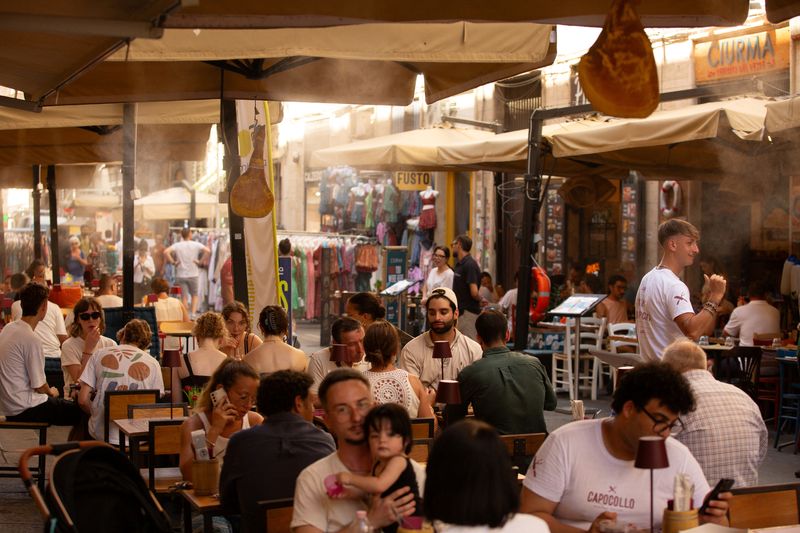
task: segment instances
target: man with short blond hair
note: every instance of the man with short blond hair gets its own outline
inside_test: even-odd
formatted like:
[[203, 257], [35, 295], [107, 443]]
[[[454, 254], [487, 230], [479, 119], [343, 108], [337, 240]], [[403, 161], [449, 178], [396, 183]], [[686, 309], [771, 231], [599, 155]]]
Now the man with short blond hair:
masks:
[[712, 485], [722, 478], [734, 479], [737, 487], [753, 486], [758, 484], [758, 469], [766, 454], [768, 433], [758, 407], [748, 395], [733, 385], [717, 381], [707, 370], [706, 352], [690, 340], [685, 338], [675, 341], [666, 348], [662, 361], [684, 375], [690, 385], [696, 402], [695, 409], [682, 417], [685, 430], [674, 437], [687, 446], [702, 468], [708, 483]]
[[718, 307], [724, 297], [727, 282], [721, 275], [704, 276], [710, 288], [709, 299], [697, 314], [691, 306], [688, 286], [678, 277], [685, 268], [693, 264], [695, 256], [699, 254], [698, 242], [700, 235], [696, 227], [684, 220], [670, 219], [660, 225], [658, 231], [659, 243], [664, 252], [660, 264], [642, 278], [636, 297], [636, 328], [640, 352], [645, 359], [656, 360], [661, 358], [664, 348], [675, 339], [685, 336], [695, 340], [712, 332], [716, 322]]

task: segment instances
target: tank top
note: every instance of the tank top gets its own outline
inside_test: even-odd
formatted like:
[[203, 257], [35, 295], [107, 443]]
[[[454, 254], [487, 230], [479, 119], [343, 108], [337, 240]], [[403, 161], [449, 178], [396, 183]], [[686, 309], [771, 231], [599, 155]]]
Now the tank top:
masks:
[[409, 381], [408, 372], [402, 369], [394, 369], [396, 370], [380, 372], [366, 371], [362, 374], [370, 381], [373, 399], [379, 404], [390, 403], [395, 403], [404, 407], [408, 411], [410, 418], [417, 418], [420, 400], [415, 393]]
[[[214, 444], [214, 449], [213, 458], [218, 459], [221, 467], [222, 465], [229, 438], [218, 436], [218, 437]], [[205, 412], [198, 413], [200, 419], [207, 434], [211, 427], [211, 424], [206, 415]], [[245, 416], [242, 421], [242, 425], [241, 430], [249, 429], [249, 416]]]

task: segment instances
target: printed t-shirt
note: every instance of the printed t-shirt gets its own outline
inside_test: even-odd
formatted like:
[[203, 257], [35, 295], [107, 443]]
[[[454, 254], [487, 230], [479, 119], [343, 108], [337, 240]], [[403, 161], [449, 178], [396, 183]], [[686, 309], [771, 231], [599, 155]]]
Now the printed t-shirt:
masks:
[[645, 275], [641, 280], [636, 299], [636, 329], [640, 352], [645, 359], [657, 361], [661, 359], [665, 347], [673, 341], [684, 336], [674, 319], [683, 314], [695, 312], [690, 302], [689, 289], [669, 268], [656, 267]]

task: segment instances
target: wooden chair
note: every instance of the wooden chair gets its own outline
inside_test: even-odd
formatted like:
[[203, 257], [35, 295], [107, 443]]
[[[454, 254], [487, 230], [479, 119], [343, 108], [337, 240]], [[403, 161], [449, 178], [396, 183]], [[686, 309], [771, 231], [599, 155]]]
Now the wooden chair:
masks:
[[574, 383], [573, 378], [573, 347], [576, 342], [574, 331], [574, 319], [569, 319], [565, 326], [563, 348], [563, 352], [555, 352], [552, 354], [551, 377], [551, 382], [555, 392], [566, 390], [570, 400], [575, 399]]
[[265, 531], [268, 533], [291, 533], [290, 523], [291, 524], [293, 509], [293, 498], [280, 499], [259, 501], [258, 505], [265, 515]]
[[532, 459], [545, 440], [547, 435], [544, 433], [529, 433], [531, 434], [500, 435], [500, 439], [504, 443], [511, 458], [513, 466], [518, 467], [520, 472], [525, 472]]
[[162, 380], [164, 384], [165, 394], [167, 397], [171, 397], [172, 387], [172, 368], [166, 367], [161, 367]]
[[433, 439], [413, 439], [412, 446], [409, 455], [410, 458], [419, 463], [427, 463]]
[[432, 439], [434, 436], [434, 418], [415, 418], [411, 419], [412, 433], [412, 437], [414, 440], [423, 439]]
[[164, 418], [187, 417], [189, 414], [188, 404], [184, 403], [178, 404], [152, 403], [146, 404], [132, 404], [128, 405], [128, 419], [156, 418]]
[[109, 442], [109, 431], [111, 421], [115, 420], [128, 418], [128, 405], [133, 404], [157, 403], [160, 393], [157, 389], [142, 389], [140, 390], [106, 391], [104, 398], [104, 438], [105, 442]]
[[797, 524], [800, 523], [800, 483], [760, 486], [736, 489], [731, 490], [734, 496], [729, 503], [729, 519], [731, 528], [762, 528]]
[[181, 426], [184, 420], [154, 420], [149, 423], [148, 446], [148, 467], [143, 474], [150, 490], [156, 493], [166, 493], [175, 482], [183, 480], [179, 467], [156, 467], [157, 460], [164, 457], [173, 456], [177, 461], [181, 450]]
[[[581, 317], [581, 330], [579, 344], [580, 360], [584, 368], [582, 370], [580, 380], [589, 386], [592, 401], [597, 399], [598, 391], [603, 381], [603, 376], [608, 376], [609, 380], [614, 380], [610, 368], [605, 372], [602, 360], [588, 353], [591, 350], [602, 350], [607, 322], [607, 318]], [[584, 329], [583, 326], [595, 326], [591, 329]]]

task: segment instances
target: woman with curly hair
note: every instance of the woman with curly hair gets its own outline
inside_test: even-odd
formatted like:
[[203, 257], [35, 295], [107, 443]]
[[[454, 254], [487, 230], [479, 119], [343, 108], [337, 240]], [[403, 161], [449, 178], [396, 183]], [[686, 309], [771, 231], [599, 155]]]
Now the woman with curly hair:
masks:
[[214, 312], [206, 312], [196, 319], [192, 332], [196, 340], [198, 348], [192, 352], [183, 355], [178, 372], [182, 387], [189, 386], [203, 386], [217, 368], [228, 357], [219, 348], [227, 334], [222, 316]]
[[304, 373], [308, 367], [308, 358], [304, 352], [286, 343], [285, 338], [288, 334], [289, 317], [283, 307], [271, 305], [264, 308], [261, 312], [259, 318], [259, 328], [263, 336], [263, 343], [245, 355], [243, 360], [248, 363], [260, 374], [266, 374], [281, 370], [293, 370]]
[[61, 363], [64, 379], [64, 398], [70, 398], [70, 386], [77, 383], [89, 359], [96, 350], [113, 346], [117, 343], [112, 339], [101, 335], [105, 330], [104, 312], [102, 306], [96, 299], [89, 297], [80, 299], [73, 308], [74, 320], [70, 325], [68, 332], [70, 336], [61, 346]]
[[[192, 465], [194, 458], [191, 435], [192, 431], [204, 429], [206, 433], [206, 443], [212, 458], [217, 458], [222, 462], [230, 437], [237, 432], [260, 424], [263, 420], [262, 416], [251, 410], [256, 400], [259, 383], [259, 375], [245, 362], [227, 358], [215, 371], [201, 394], [195, 409], [195, 413], [181, 425], [181, 448], [179, 464], [184, 480], [192, 481]], [[211, 398], [211, 392], [222, 388], [227, 396], [214, 407]]]
[[[160, 365], [148, 352], [152, 339], [152, 332], [147, 322], [140, 319], [132, 319], [117, 334], [120, 345], [96, 350], [89, 360], [80, 378], [81, 387], [78, 398], [80, 407], [90, 415], [89, 432], [95, 440], [104, 440], [105, 433], [104, 418], [104, 400], [106, 391], [158, 389], [163, 395], [164, 387]], [[109, 430], [109, 443], [118, 445], [118, 430], [114, 424]]]
[[258, 346], [262, 343], [261, 339], [250, 331], [250, 316], [245, 304], [235, 301], [223, 307], [222, 313], [228, 333], [228, 336], [220, 349], [229, 357], [240, 360], [249, 352]]

